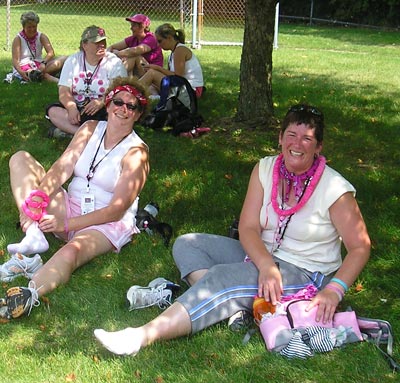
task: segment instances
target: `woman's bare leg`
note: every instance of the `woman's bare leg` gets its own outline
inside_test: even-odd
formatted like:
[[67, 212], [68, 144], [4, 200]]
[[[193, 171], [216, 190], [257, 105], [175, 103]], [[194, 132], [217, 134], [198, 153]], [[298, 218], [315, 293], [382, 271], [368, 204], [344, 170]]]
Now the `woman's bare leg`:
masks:
[[52, 107], [48, 109], [48, 116], [53, 125], [54, 125], [61, 130], [72, 135], [75, 134], [79, 127], [79, 125], [74, 125], [69, 122], [67, 110], [61, 107], [55, 106]]
[[27, 152], [23, 151], [19, 151], [12, 155], [9, 162], [11, 187], [14, 198], [19, 210], [22, 204], [29, 195], [31, 191], [37, 189], [46, 172], [41, 164], [31, 155]]
[[61, 71], [62, 68], [68, 56], [60, 56], [49, 61], [46, 66], [45, 73], [47, 73], [53, 75]]
[[[21, 207], [23, 203], [29, 195], [31, 191], [37, 189], [46, 172], [40, 163], [32, 156], [28, 153], [24, 151], [19, 151], [12, 156], [9, 161], [11, 189], [17, 206], [21, 214]], [[26, 255], [37, 253], [41, 253], [47, 251], [49, 246], [47, 241], [44, 235], [38, 227], [37, 222], [28, 221], [25, 225], [22, 222], [22, 229], [27, 233], [20, 243], [8, 244], [7, 249], [10, 254], [20, 253]]]
[[[135, 328], [129, 327], [123, 330], [114, 332], [110, 332], [100, 329], [96, 329], [94, 333], [96, 337], [105, 348], [118, 355], [136, 355], [140, 349], [149, 345], [159, 340], [167, 340], [191, 334], [191, 323], [189, 315], [187, 311], [182, 304], [176, 302], [154, 319], [141, 327]], [[190, 273], [186, 278], [187, 282], [191, 285], [194, 284], [208, 272], [207, 268]]]
[[76, 269], [85, 264], [97, 256], [112, 250], [113, 246], [110, 242], [101, 232], [94, 230], [87, 230], [78, 234], [60, 249], [33, 275], [32, 280], [36, 286], [39, 296], [42, 296], [50, 292], [60, 285], [68, 282], [72, 274]]
[[207, 269], [200, 269], [202, 270], [197, 270], [191, 273], [185, 278], [189, 285], [191, 286], [193, 285], [205, 275], [208, 271]]
[[114, 332], [108, 332], [101, 329], [95, 329], [94, 334], [101, 344], [110, 351], [118, 355], [136, 355], [140, 349], [149, 345], [159, 340], [167, 340], [191, 334], [191, 323], [189, 315], [184, 306], [177, 302], [175, 302], [167, 309], [153, 320], [142, 326], [135, 328], [129, 327], [123, 330]]
[[152, 85], [158, 89], [159, 91], [161, 84], [162, 79], [166, 76], [164, 74], [158, 71], [153, 69], [149, 69], [139, 80], [139, 82], [143, 84], [146, 88], [148, 88]]

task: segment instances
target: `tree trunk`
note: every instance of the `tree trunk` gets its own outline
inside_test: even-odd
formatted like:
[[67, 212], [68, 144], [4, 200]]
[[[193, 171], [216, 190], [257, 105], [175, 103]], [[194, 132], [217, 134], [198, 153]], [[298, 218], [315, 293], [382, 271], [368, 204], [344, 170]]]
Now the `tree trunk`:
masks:
[[245, 25], [243, 45], [240, 68], [240, 91], [237, 115], [235, 120], [245, 123], [250, 126], [261, 126], [266, 129], [273, 118], [272, 85], [272, 57], [274, 33], [275, 15], [277, 0], [246, 0], [245, 17]]

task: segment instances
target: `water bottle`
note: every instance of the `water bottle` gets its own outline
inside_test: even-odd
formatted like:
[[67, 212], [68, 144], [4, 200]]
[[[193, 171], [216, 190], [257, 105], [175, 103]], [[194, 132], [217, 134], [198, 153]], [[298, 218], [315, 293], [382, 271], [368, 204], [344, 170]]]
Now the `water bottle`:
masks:
[[150, 202], [144, 207], [144, 211], [145, 210], [154, 218], [158, 215], [159, 209], [159, 208], [158, 204], [154, 203], [155, 202]]
[[145, 206], [143, 210], [145, 210], [151, 217], [148, 218], [150, 219], [145, 219], [143, 222], [143, 226], [145, 231], [150, 235], [154, 234], [153, 233], [153, 231], [150, 226], [150, 221], [152, 221], [151, 216], [154, 220], [157, 215], [158, 215], [159, 209], [159, 205], [153, 202], [150, 202]]

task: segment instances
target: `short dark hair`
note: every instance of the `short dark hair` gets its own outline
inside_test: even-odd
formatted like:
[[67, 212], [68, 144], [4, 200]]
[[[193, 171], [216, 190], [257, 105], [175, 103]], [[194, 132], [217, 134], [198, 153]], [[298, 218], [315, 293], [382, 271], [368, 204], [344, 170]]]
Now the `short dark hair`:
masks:
[[283, 120], [281, 124], [281, 129], [282, 135], [290, 124], [305, 124], [310, 126], [314, 131], [315, 137], [318, 143], [322, 143], [323, 139], [325, 125], [324, 122], [324, 115], [320, 110], [313, 106], [306, 104], [297, 104], [290, 107]]

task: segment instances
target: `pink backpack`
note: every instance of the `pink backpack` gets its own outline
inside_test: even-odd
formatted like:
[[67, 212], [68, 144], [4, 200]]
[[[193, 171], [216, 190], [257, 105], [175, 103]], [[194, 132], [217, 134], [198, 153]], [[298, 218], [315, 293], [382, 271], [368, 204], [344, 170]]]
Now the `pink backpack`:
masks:
[[[326, 352], [349, 343], [364, 341], [369, 341], [376, 345], [387, 359], [394, 370], [400, 371], [400, 366], [392, 359], [393, 336], [391, 325], [388, 321], [358, 317], [354, 311], [337, 312], [331, 322], [325, 324], [315, 321], [317, 306], [307, 312], [305, 310], [311, 299], [299, 299], [283, 302], [285, 314], [268, 317], [260, 323], [259, 328], [269, 351], [277, 352], [290, 358], [305, 358], [311, 356], [316, 352]], [[381, 348], [386, 345], [386, 352]]]

